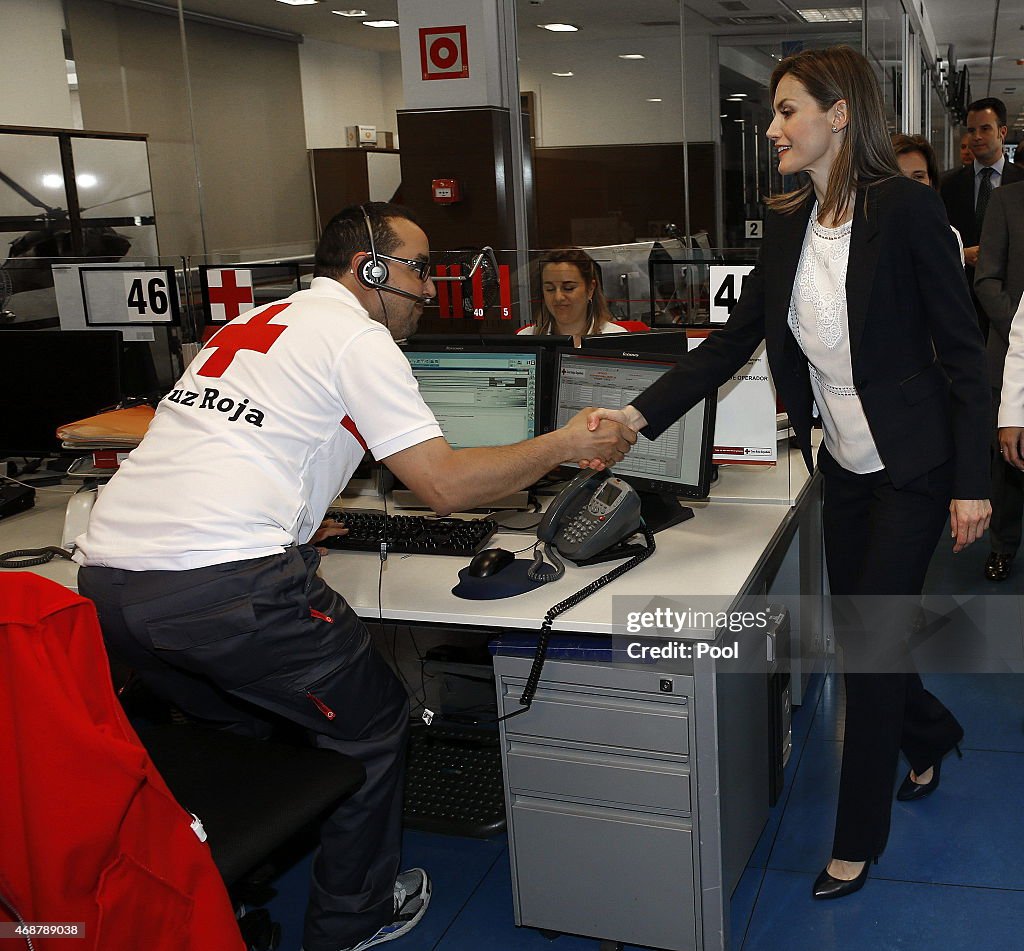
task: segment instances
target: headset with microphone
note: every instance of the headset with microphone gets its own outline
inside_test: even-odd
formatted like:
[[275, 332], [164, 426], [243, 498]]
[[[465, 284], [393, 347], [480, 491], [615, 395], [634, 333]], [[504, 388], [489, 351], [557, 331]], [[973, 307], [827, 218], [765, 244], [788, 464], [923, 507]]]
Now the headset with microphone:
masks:
[[[369, 255], [354, 271], [356, 278], [361, 285], [378, 293], [388, 292], [422, 304], [433, 299], [428, 296], [418, 295], [389, 284], [390, 271], [384, 255], [379, 255], [376, 249], [370, 216], [364, 204], [358, 206], [363, 216], [367, 233], [369, 248]], [[485, 247], [474, 256], [466, 274], [449, 276], [433, 275], [430, 279], [435, 283], [446, 282], [457, 283], [466, 288], [478, 270], [483, 270], [485, 283], [496, 283], [497, 265], [493, 250], [489, 247]], [[467, 311], [472, 309], [473, 303], [471, 298], [463, 304]], [[411, 265], [417, 262], [403, 262]]]
[[355, 271], [356, 277], [360, 284], [379, 293], [383, 291], [422, 303], [430, 299], [429, 297], [415, 294], [389, 284], [390, 273], [387, 263], [377, 253], [369, 214], [364, 205], [359, 205], [364, 218], [369, 244], [369, 257], [362, 262]]

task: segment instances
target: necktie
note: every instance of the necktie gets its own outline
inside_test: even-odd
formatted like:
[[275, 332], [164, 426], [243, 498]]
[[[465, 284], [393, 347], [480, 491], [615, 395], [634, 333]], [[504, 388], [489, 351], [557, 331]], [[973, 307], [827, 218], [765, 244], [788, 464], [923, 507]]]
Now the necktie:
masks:
[[975, 211], [975, 220], [977, 236], [980, 239], [981, 230], [987, 206], [992, 190], [991, 178], [994, 173], [994, 169], [990, 167], [984, 167], [980, 173], [981, 179], [979, 185]]

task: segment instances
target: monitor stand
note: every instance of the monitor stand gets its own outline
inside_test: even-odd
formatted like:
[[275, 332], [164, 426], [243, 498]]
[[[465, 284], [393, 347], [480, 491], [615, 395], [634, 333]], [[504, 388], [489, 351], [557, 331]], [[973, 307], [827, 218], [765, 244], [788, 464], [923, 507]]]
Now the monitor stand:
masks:
[[652, 532], [656, 533], [674, 525], [694, 517], [693, 508], [681, 505], [675, 495], [640, 491], [641, 509], [641, 515], [645, 523]]

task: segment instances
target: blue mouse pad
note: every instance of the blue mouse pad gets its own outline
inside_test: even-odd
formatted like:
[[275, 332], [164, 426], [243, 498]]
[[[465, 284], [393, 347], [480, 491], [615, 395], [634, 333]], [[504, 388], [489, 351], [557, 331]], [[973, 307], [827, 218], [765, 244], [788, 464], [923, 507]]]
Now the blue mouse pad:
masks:
[[[452, 593], [457, 597], [469, 600], [492, 600], [512, 597], [540, 587], [543, 583], [529, 578], [526, 574], [534, 561], [530, 559], [516, 559], [499, 572], [486, 578], [470, 577], [468, 566], [459, 571], [460, 582], [452, 589]], [[545, 574], [554, 573], [554, 568], [545, 564], [540, 571]]]

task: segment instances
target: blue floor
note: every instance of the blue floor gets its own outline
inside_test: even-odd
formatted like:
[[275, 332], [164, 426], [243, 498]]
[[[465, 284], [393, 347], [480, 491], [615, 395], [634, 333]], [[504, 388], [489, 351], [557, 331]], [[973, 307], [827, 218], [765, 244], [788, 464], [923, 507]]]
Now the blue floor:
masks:
[[[731, 951], [886, 951], [890, 949], [984, 951], [1024, 947], [1024, 675], [981, 673], [925, 676], [926, 686], [949, 704], [966, 728], [962, 761], [950, 756], [944, 764], [941, 787], [932, 797], [917, 803], [895, 803], [889, 845], [861, 893], [834, 902], [814, 902], [810, 897], [811, 883], [827, 858], [832, 835], [842, 739], [842, 680], [831, 674], [812, 678], [804, 703], [793, 715], [793, 747], [784, 789], [731, 900]], [[386, 946], [396, 951], [598, 951], [596, 940], [565, 936], [551, 943], [538, 932], [514, 927], [508, 855], [504, 838], [482, 841], [408, 832], [405, 837], [403, 865], [427, 867], [434, 881], [434, 897], [424, 921], [407, 936]], [[930, 571], [927, 592], [938, 598], [955, 592], [962, 601], [982, 603], [991, 595], [1020, 595], [1024, 590], [1024, 565], [1001, 587], [981, 578], [987, 545], [952, 556], [944, 544]], [[298, 951], [308, 878], [308, 858], [281, 876], [270, 910], [283, 927], [282, 951]], [[962, 623], [969, 626], [971, 611], [965, 611]]]

